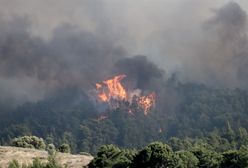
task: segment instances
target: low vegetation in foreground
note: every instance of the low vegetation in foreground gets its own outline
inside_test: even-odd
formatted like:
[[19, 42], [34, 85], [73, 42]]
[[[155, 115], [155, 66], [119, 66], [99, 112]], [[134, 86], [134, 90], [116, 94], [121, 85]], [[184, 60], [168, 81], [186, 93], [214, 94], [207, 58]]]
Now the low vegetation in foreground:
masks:
[[228, 150], [221, 152], [219, 152], [213, 149], [210, 144], [198, 141], [198, 142], [192, 145], [185, 143], [186, 144], [181, 143], [177, 144], [187, 148], [184, 150], [176, 150], [177, 146], [170, 146], [164, 143], [160, 142], [155, 142], [151, 143], [142, 149], [137, 151], [133, 149], [121, 149], [113, 145], [106, 145], [101, 147], [98, 151], [96, 157], [92, 160], [88, 166], [88, 168], [244, 168], [248, 167], [248, 146], [242, 146], [236, 150]]
[[[245, 129], [240, 129], [239, 134], [236, 135], [228, 123], [225, 133], [224, 131], [222, 138], [220, 135], [214, 132], [207, 137], [194, 139], [188, 138], [181, 138], [181, 139], [174, 137], [164, 143], [159, 141], [153, 142], [142, 148], [136, 149], [121, 148], [114, 145], [104, 145], [99, 148], [94, 158], [84, 154], [85, 158], [81, 158], [86, 160], [83, 162], [74, 160], [77, 155], [70, 155], [70, 146], [67, 144], [62, 144], [56, 148], [53, 144], [47, 144], [47, 142], [41, 138], [34, 136], [26, 136], [15, 138], [12, 141], [13, 148], [19, 152], [23, 149], [22, 157], [23, 158], [17, 157], [12, 154], [7, 155], [7, 150], [4, 151], [4, 147], [0, 148], [0, 164], [2, 159], [4, 159], [4, 152], [9, 159], [12, 155], [12, 160], [9, 160], [8, 164], [4, 164], [9, 168], [62, 168], [66, 167], [79, 168], [157, 168], [244, 168], [248, 167], [248, 151], [247, 138], [248, 134]], [[24, 162], [31, 157], [31, 162]], [[69, 161], [66, 157], [70, 157]], [[67, 156], [61, 156], [63, 155], [69, 155]]]

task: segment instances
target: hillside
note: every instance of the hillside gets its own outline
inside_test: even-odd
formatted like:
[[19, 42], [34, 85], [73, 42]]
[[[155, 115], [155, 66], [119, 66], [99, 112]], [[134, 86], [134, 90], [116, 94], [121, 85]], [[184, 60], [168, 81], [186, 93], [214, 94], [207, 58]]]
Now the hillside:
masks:
[[[0, 165], [3, 168], [7, 167], [8, 163], [14, 159], [15, 159], [21, 164], [27, 164], [25, 165], [32, 163], [32, 162], [34, 158], [38, 158], [42, 161], [46, 162], [47, 160], [48, 155], [47, 151], [38, 150], [34, 149], [23, 148], [4, 146], [0, 146]], [[59, 163], [68, 166], [68, 168], [80, 168], [83, 166], [87, 165], [93, 158], [92, 156], [80, 155], [75, 155], [63, 153], [58, 153], [56, 157]]]
[[58, 147], [65, 142], [70, 145], [73, 153], [78, 153], [83, 151], [95, 154], [97, 150], [101, 145], [108, 144], [114, 144], [120, 147], [135, 148], [140, 148], [153, 141], [160, 141], [167, 142], [171, 137], [188, 138], [196, 138], [207, 137], [212, 134], [227, 139], [231, 143], [233, 138], [227, 138], [227, 128], [231, 127], [237, 139], [238, 144], [245, 141], [248, 124], [247, 115], [248, 117], [248, 93], [246, 90], [234, 89], [214, 89], [203, 85], [174, 83], [169, 81], [163, 85], [168, 89], [169, 97], [158, 99], [156, 109], [152, 110], [148, 115], [144, 115], [143, 112], [138, 109], [133, 108], [135, 112], [134, 114], [129, 114], [125, 106], [117, 109], [111, 110], [101, 113], [97, 113], [94, 107], [83, 93], [76, 90], [70, 89], [60, 93], [52, 98], [33, 103], [29, 103], [18, 107], [15, 110], [0, 114], [0, 144], [3, 146], [10, 145], [13, 138], [25, 135], [35, 135], [44, 139], [48, 144], [51, 143]]

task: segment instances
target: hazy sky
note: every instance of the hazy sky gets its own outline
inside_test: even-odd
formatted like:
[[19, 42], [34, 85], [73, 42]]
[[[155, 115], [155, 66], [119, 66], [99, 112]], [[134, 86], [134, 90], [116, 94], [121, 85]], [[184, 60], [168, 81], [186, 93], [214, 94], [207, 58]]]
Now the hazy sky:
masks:
[[[0, 52], [0, 57], [2, 64], [0, 62], [0, 94], [21, 95], [21, 100], [25, 95], [27, 100], [40, 98], [49, 87], [55, 87], [60, 84], [66, 85], [72, 82], [83, 84], [85, 80], [94, 81], [108, 74], [101, 69], [94, 79], [90, 72], [99, 70], [99, 65], [110, 68], [115, 61], [124, 56], [145, 55], [154, 62], [169, 73], [178, 71], [182, 80], [199, 82], [216, 86], [247, 88], [248, 69], [244, 68], [248, 66], [248, 52], [247, 23], [248, 1], [244, 0], [231, 1], [227, 0], [0, 0], [0, 47], [5, 49], [3, 53]], [[8, 41], [5, 39], [13, 39]]]
[[[2, 17], [7, 18], [15, 16], [25, 16], [32, 20], [32, 34], [39, 35], [47, 39], [51, 36], [51, 32], [59, 25], [66, 23], [78, 26], [83, 29], [94, 31], [97, 26], [104, 29], [104, 24], [109, 24], [105, 33], [110, 33], [107, 35], [111, 35], [114, 33], [119, 39], [118, 43], [123, 44], [133, 54], [147, 54], [156, 58], [157, 59], [162, 58], [155, 55], [163, 53], [158, 46], [159, 45], [156, 41], [152, 43], [146, 42], [161, 32], [172, 31], [187, 34], [187, 30], [190, 33], [199, 27], [199, 25], [212, 15], [213, 15], [212, 10], [220, 7], [230, 0], [134, 0], [65, 0], [0, 0], [0, 11]], [[248, 0], [236, 0], [244, 10], [248, 10]], [[166, 66], [172, 66], [171, 64]]]

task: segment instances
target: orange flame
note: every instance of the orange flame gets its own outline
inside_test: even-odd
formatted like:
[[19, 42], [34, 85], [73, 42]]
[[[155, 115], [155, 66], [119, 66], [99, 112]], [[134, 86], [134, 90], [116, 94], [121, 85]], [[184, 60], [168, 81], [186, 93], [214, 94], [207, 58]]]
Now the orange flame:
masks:
[[[135, 90], [129, 93], [127, 92], [121, 82], [126, 76], [127, 75], [118, 75], [116, 76], [115, 76], [111, 79], [106, 80], [101, 83], [96, 83], [96, 88], [98, 95], [99, 100], [102, 102], [106, 102], [110, 104], [111, 104], [111, 100], [114, 99], [120, 101], [124, 101], [122, 100], [129, 101], [130, 104], [134, 103], [132, 102], [133, 96], [136, 96], [137, 98], [138, 107], [144, 110], [144, 114], [147, 115], [148, 113], [154, 105], [155, 103], [155, 94], [154, 92], [146, 96], [140, 96], [140, 93], [133, 94], [135, 93]], [[129, 108], [128, 113], [133, 113], [131, 108], [130, 110]]]
[[138, 100], [138, 106], [139, 106], [144, 110], [144, 114], [147, 115], [152, 106], [155, 104], [155, 94], [154, 92], [146, 96], [140, 96]]
[[[110, 99], [125, 100], [127, 99], [127, 94], [124, 88], [121, 83], [121, 80], [127, 76], [125, 75], [118, 75], [113, 78], [102, 82], [103, 84], [96, 83], [96, 88], [98, 91], [98, 96], [101, 101], [106, 102], [110, 101]], [[104, 88], [103, 86], [104, 84]]]

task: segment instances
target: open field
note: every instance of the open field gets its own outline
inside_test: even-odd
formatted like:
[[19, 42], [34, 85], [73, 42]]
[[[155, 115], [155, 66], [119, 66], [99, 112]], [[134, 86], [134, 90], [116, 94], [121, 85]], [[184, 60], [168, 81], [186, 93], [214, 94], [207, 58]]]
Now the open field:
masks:
[[[4, 146], [0, 146], [0, 166], [3, 168], [7, 167], [9, 162], [15, 159], [21, 164], [27, 164], [25, 165], [31, 164], [34, 158], [38, 158], [42, 161], [46, 162], [47, 160], [48, 155], [47, 151], [33, 149], [23, 148], [14, 147]], [[70, 168], [81, 168], [89, 163], [93, 158], [92, 156], [80, 155], [75, 155], [63, 153], [57, 153], [56, 157], [59, 163], [63, 165], [67, 165]]]

